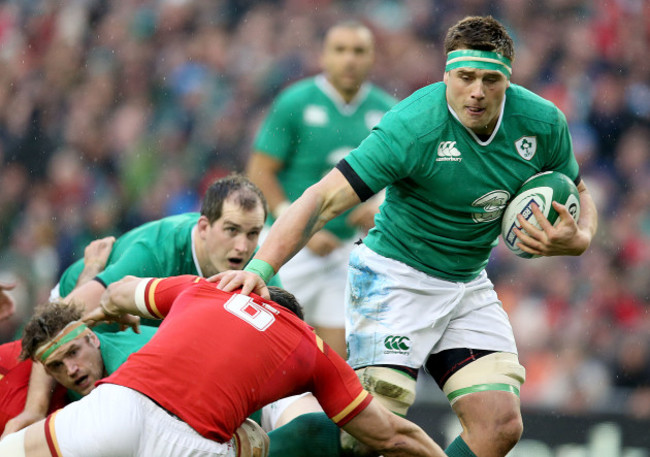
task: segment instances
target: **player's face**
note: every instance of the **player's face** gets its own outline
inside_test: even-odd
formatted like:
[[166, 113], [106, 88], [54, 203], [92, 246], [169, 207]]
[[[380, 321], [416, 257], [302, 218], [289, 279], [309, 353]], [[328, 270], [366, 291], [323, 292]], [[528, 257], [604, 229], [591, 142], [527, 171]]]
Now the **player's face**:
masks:
[[100, 343], [95, 333], [81, 336], [63, 345], [51, 354], [45, 364], [46, 371], [63, 386], [82, 395], [86, 395], [94, 389], [96, 381], [104, 377], [104, 365], [100, 350]]
[[492, 133], [499, 118], [501, 106], [509, 82], [505, 75], [498, 71], [479, 69], [468, 67], [462, 67], [445, 73], [444, 80], [447, 86], [446, 91], [447, 101], [457, 115], [463, 125], [480, 135], [488, 135]]
[[223, 204], [221, 217], [211, 225], [203, 215], [199, 223], [199, 235], [203, 241], [203, 253], [197, 253], [200, 262], [203, 275], [208, 277], [223, 271], [243, 269], [245, 265], [251, 258], [258, 243], [259, 236], [265, 222], [264, 210], [261, 204], [249, 211], [245, 210], [234, 201], [227, 199]]
[[373, 63], [374, 57], [373, 41], [370, 31], [364, 28], [354, 28], [338, 27], [329, 31], [325, 39], [323, 51], [321, 58], [321, 65], [330, 83], [345, 97], [350, 97], [354, 96], [366, 78]]

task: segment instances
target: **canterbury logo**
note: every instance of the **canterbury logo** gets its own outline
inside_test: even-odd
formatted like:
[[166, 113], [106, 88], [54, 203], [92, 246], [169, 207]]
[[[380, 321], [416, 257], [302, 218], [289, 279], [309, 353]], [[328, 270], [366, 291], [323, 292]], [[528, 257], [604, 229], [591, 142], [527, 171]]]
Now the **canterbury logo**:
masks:
[[455, 161], [459, 162], [462, 160], [460, 151], [456, 147], [456, 141], [444, 141], [438, 144], [437, 157], [436, 161]]
[[391, 350], [402, 351], [407, 351], [411, 348], [411, 343], [409, 338], [404, 336], [387, 336], [384, 341], [384, 345], [387, 349]]

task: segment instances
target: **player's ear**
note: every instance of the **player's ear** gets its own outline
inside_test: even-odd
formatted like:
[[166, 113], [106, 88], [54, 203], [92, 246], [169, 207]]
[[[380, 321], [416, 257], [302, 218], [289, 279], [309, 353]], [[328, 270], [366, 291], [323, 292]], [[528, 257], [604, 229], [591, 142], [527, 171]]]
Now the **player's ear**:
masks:
[[98, 337], [97, 336], [94, 332], [91, 332], [88, 336], [89, 341], [94, 347], [99, 348], [101, 345], [101, 343]]
[[201, 215], [198, 220], [197, 223], [197, 227], [198, 233], [201, 238], [204, 238], [206, 232], [210, 226], [211, 225], [208, 219], [205, 215]]
[[443, 79], [444, 83], [447, 84], [448, 84], [449, 72], [444, 72]]

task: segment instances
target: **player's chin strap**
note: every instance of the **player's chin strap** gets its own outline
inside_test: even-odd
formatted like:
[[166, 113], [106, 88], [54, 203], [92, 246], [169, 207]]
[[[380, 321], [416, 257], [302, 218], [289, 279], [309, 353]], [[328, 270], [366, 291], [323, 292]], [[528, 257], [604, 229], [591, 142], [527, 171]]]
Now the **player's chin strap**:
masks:
[[24, 442], [25, 442], [25, 428], [17, 432], [12, 433], [4, 437], [0, 442], [0, 455], [3, 456], [22, 457], [26, 457]]
[[270, 441], [268, 436], [258, 424], [250, 419], [246, 419], [236, 431], [233, 437], [236, 450], [236, 457], [268, 457]]

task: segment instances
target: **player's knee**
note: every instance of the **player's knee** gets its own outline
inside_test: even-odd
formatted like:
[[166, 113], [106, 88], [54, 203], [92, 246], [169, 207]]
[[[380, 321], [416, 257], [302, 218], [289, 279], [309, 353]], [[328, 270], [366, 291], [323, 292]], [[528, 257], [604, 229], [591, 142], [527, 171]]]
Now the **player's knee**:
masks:
[[26, 457], [25, 448], [25, 428], [17, 432], [12, 433], [4, 437], [0, 442], [0, 455], [3, 456]]
[[386, 367], [376, 366], [378, 367], [370, 366], [355, 370], [363, 386], [367, 390], [379, 401], [386, 407], [393, 412], [402, 416], [405, 416], [410, 406], [414, 403], [416, 388], [416, 380], [407, 374], [398, 370]]
[[269, 437], [259, 425], [250, 419], [246, 419], [236, 431], [234, 436], [237, 448], [237, 457], [264, 457], [268, 456], [270, 441]]
[[521, 437], [523, 432], [523, 423], [520, 414], [513, 412], [511, 414], [504, 417], [492, 424], [492, 431], [487, 439], [491, 444], [494, 449], [494, 452], [500, 455], [505, 455], [517, 444]]

